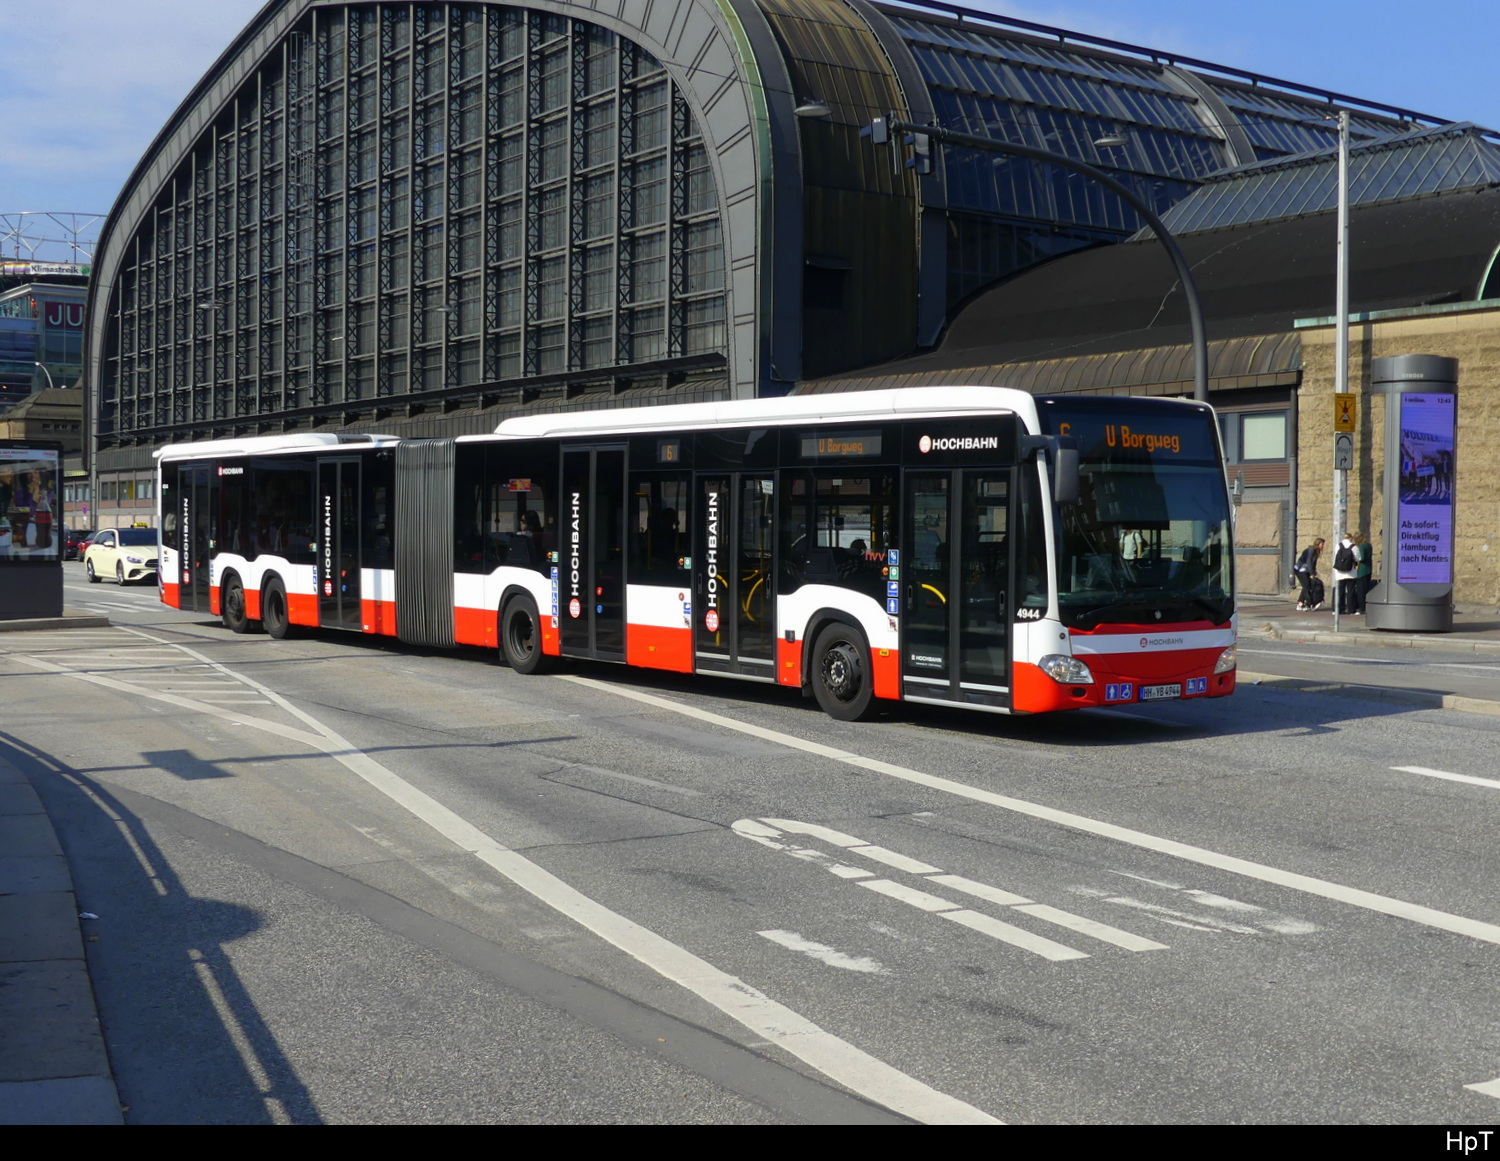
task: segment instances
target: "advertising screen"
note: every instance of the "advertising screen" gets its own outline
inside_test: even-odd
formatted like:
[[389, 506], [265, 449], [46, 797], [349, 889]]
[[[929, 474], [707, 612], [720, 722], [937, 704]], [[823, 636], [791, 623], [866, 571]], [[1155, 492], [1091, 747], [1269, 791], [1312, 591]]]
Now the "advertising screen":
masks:
[[1416, 394], [1400, 394], [1400, 442], [1398, 512], [1396, 535], [1396, 582], [1403, 584], [1451, 584], [1453, 580], [1453, 493], [1456, 414], [1455, 395], [1448, 393]]
[[58, 561], [62, 553], [60, 522], [54, 526], [54, 518], [58, 510], [60, 452], [54, 448], [0, 443], [0, 563]]

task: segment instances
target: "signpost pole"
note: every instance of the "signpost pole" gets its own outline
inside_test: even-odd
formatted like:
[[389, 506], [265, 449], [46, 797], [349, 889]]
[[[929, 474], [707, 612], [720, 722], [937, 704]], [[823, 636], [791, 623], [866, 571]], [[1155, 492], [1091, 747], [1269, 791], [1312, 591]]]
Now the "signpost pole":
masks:
[[[1336, 397], [1349, 394], [1349, 325], [1349, 115], [1346, 110], [1339, 113], [1336, 306], [1335, 389]], [[1345, 532], [1347, 480], [1347, 470], [1337, 458], [1334, 469], [1333, 492], [1332, 551], [1336, 557]], [[1340, 625], [1340, 606], [1338, 582], [1334, 580], [1334, 589], [1332, 593], [1334, 630], [1338, 633]]]

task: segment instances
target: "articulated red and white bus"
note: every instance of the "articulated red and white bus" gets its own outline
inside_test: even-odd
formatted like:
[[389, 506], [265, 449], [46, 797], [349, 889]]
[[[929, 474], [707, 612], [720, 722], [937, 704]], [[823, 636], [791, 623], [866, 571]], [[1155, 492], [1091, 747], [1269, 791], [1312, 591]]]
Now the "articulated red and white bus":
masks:
[[520, 673], [538, 672], [565, 658], [597, 659], [684, 673], [711, 673], [808, 690], [833, 717], [859, 720], [890, 699], [1022, 713], [1231, 694], [1236, 678], [1230, 506], [1215, 415], [1200, 402], [1116, 397], [1041, 397], [987, 386], [932, 388], [540, 415], [506, 420], [490, 435], [431, 440], [307, 433], [173, 445], [159, 451], [162, 600], [170, 606], [220, 615], [228, 629], [284, 637], [300, 626], [389, 635], [414, 644], [495, 648]]

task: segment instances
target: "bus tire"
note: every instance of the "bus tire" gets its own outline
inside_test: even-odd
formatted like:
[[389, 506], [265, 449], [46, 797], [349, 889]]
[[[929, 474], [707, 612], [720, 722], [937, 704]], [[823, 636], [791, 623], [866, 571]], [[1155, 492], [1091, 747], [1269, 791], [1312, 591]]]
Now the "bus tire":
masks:
[[836, 622], [825, 627], [817, 636], [813, 650], [810, 680], [816, 700], [825, 713], [839, 721], [856, 721], [868, 719], [875, 710], [869, 648], [861, 631], [847, 624]]
[[543, 652], [540, 620], [534, 600], [526, 596], [516, 596], [506, 603], [501, 615], [501, 640], [503, 656], [516, 672], [528, 675], [543, 672], [548, 668], [550, 659]]
[[256, 625], [246, 614], [246, 603], [243, 585], [237, 574], [231, 573], [224, 579], [221, 589], [221, 616], [224, 627], [234, 633], [243, 634], [251, 631]]
[[261, 595], [262, 623], [266, 632], [271, 638], [279, 640], [285, 639], [291, 635], [292, 627], [290, 622], [287, 598], [283, 582], [278, 577], [270, 577], [264, 584]]

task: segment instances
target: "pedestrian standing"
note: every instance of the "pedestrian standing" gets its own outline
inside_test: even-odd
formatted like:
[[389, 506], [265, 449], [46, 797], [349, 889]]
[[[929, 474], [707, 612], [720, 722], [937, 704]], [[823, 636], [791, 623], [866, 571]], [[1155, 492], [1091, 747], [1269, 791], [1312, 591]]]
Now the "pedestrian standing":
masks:
[[1314, 599], [1313, 582], [1318, 579], [1317, 568], [1319, 558], [1326, 542], [1320, 536], [1299, 555], [1293, 570], [1300, 587], [1299, 603], [1296, 608], [1300, 611], [1311, 611], [1321, 607], [1322, 598]]
[[1354, 606], [1352, 615], [1363, 615], [1366, 607], [1366, 598], [1372, 574], [1372, 547], [1363, 533], [1356, 532], [1353, 537], [1356, 562], [1354, 588]]
[[1357, 563], [1352, 536], [1345, 535], [1341, 540], [1335, 554], [1333, 565], [1333, 576], [1336, 588], [1335, 599], [1336, 603], [1335, 608], [1340, 614], [1351, 615], [1354, 607], [1354, 591]]

